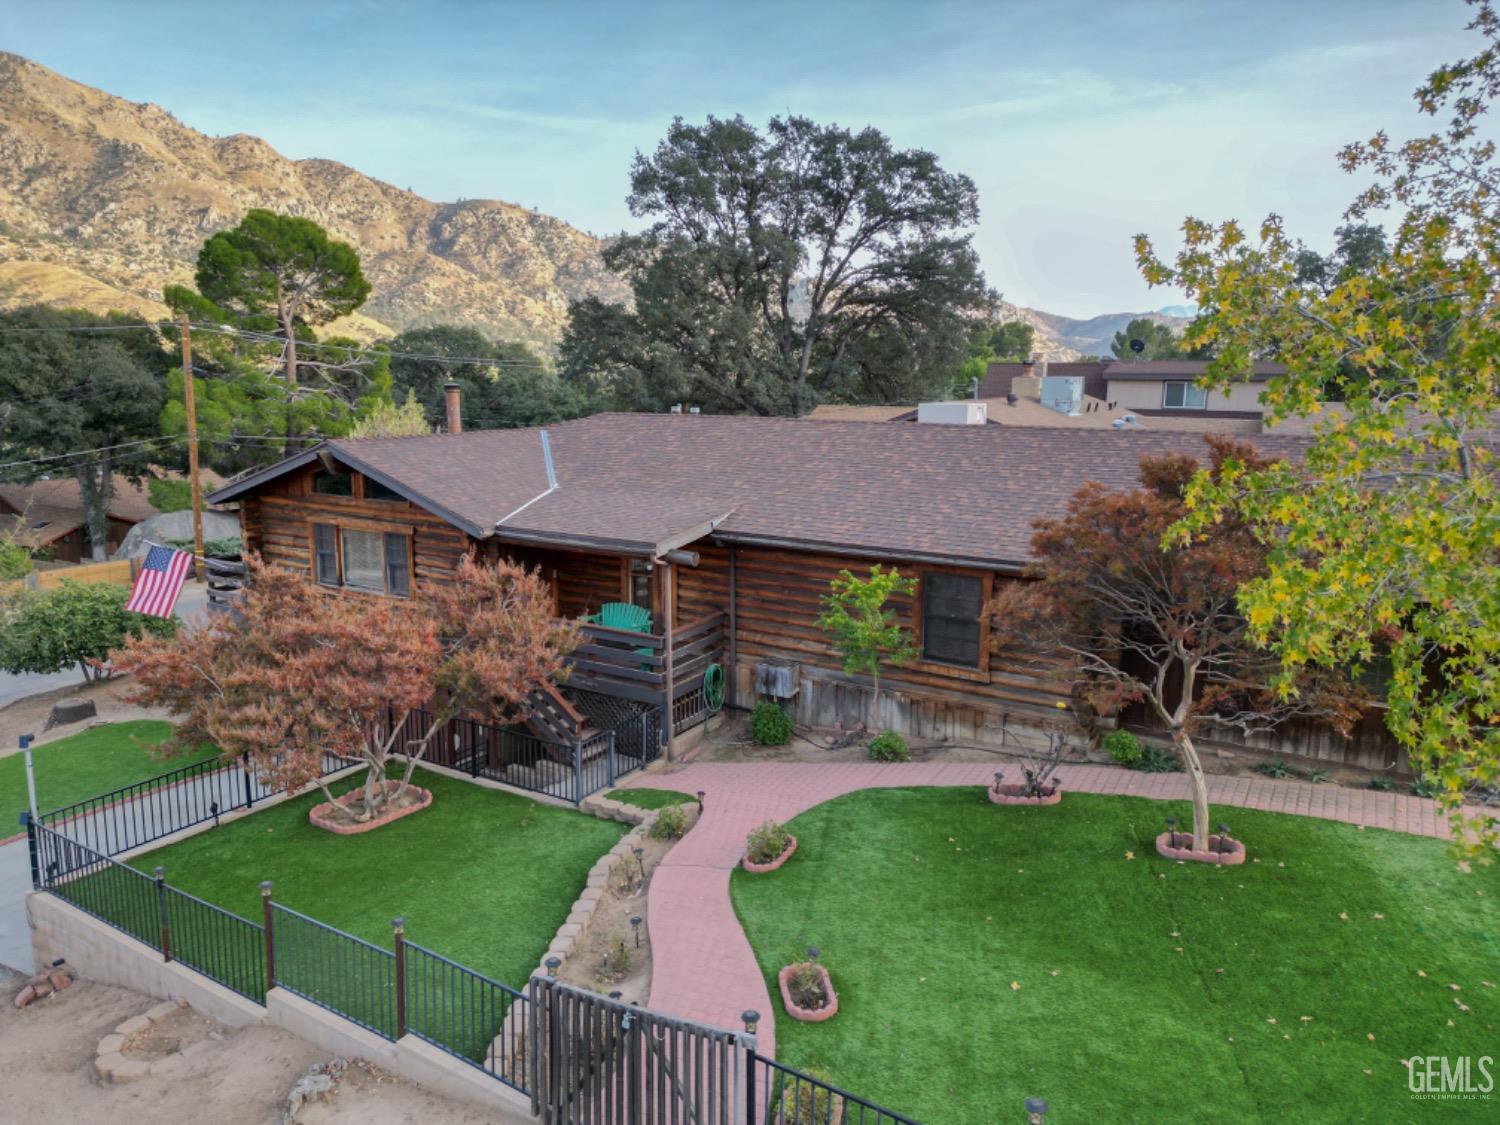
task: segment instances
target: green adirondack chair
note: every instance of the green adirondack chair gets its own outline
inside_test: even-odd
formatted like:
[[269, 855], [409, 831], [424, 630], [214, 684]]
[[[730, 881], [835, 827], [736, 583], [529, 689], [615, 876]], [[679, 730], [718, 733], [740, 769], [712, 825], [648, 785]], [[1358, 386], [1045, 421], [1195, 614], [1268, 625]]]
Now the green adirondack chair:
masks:
[[600, 612], [588, 618], [592, 623], [619, 630], [645, 633], [650, 632], [651, 616], [647, 609], [632, 604], [619, 602], [610, 602], [601, 606]]

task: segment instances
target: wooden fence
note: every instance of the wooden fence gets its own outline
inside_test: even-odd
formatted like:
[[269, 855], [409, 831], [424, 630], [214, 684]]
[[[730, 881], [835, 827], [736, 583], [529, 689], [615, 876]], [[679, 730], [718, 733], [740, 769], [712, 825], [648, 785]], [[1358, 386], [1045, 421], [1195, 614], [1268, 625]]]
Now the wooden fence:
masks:
[[64, 580], [85, 583], [104, 583], [128, 586], [133, 585], [139, 563], [135, 560], [119, 560], [34, 571], [25, 577], [0, 583], [0, 592], [9, 592], [20, 588], [46, 590], [57, 588]]

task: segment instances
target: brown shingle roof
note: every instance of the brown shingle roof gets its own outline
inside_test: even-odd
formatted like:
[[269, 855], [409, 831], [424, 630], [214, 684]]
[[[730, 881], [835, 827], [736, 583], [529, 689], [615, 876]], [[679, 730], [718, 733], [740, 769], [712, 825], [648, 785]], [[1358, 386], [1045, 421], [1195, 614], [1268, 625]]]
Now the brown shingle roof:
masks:
[[[0, 501], [16, 513], [45, 509], [56, 519], [63, 513], [70, 513], [80, 525], [83, 521], [84, 515], [78, 480], [71, 476], [22, 484], [0, 484]], [[150, 502], [144, 487], [117, 476], [114, 480], [114, 495], [108, 507], [108, 516], [134, 524], [159, 513]]]
[[[817, 423], [796, 419], [691, 415], [603, 414], [548, 427], [558, 485], [550, 492], [538, 430], [495, 431], [327, 443], [335, 455], [475, 534], [511, 540], [599, 546], [639, 554], [672, 549], [711, 532], [725, 539], [817, 547], [909, 560], [940, 559], [1010, 567], [1027, 561], [1033, 520], [1061, 515], [1072, 493], [1088, 479], [1124, 488], [1135, 483], [1140, 456], [1172, 450], [1202, 455], [1206, 449], [1199, 434], [1010, 427]], [[215, 503], [254, 489], [259, 482], [306, 460], [305, 454], [214, 495]], [[1306, 440], [1271, 436], [1254, 439], [1269, 452], [1296, 456]]]
[[[1121, 361], [1108, 364], [1104, 373], [1108, 380], [1134, 380], [1197, 379], [1203, 376], [1207, 368], [1207, 361], [1197, 360], [1150, 360], [1146, 361]], [[1252, 364], [1252, 373], [1249, 381], [1264, 381], [1277, 374], [1285, 374], [1286, 368], [1282, 364], [1266, 361], [1257, 361]]]

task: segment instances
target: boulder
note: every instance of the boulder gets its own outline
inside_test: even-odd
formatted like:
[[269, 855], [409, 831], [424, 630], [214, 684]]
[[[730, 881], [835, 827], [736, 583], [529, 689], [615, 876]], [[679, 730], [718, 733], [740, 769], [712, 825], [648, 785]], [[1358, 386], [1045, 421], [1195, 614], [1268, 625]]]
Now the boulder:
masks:
[[60, 701], [53, 706], [43, 729], [80, 722], [97, 716], [96, 704], [91, 698], [71, 697]]
[[[148, 551], [147, 541], [164, 544], [169, 540], [191, 541], [193, 537], [192, 512], [184, 511], [162, 513], [142, 521], [130, 528], [121, 544], [111, 557], [118, 560], [144, 557]], [[235, 538], [241, 535], [239, 520], [236, 514], [207, 509], [202, 512], [204, 540]]]

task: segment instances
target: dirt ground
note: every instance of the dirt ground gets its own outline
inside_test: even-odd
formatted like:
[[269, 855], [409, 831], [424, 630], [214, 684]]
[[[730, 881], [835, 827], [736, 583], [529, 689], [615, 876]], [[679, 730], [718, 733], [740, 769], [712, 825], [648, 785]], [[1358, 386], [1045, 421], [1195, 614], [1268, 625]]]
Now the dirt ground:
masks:
[[[559, 972], [560, 978], [571, 984], [607, 994], [618, 991], [622, 1002], [646, 1004], [650, 992], [652, 957], [649, 928], [645, 921], [651, 874], [676, 841], [657, 840], [647, 835], [639, 842], [644, 854], [638, 858], [632, 854], [617, 861], [608, 882], [607, 890]], [[695, 803], [681, 806], [687, 814], [686, 832], [696, 823], [698, 812]], [[624, 943], [628, 965], [620, 972], [619, 943]], [[642, 918], [637, 940], [636, 928], [629, 921], [632, 916]]]
[[[18, 700], [0, 710], [0, 757], [18, 752], [18, 736], [28, 733], [36, 735], [33, 745], [40, 745], [78, 732], [99, 721], [117, 722], [138, 719], [166, 719], [170, 716], [164, 709], [139, 707], [125, 702], [123, 698], [133, 686], [127, 677], [86, 685], [80, 680], [78, 684]], [[60, 700], [77, 696], [94, 700], [98, 718], [43, 730], [53, 705]]]
[[[0, 972], [0, 1071], [5, 1077], [1, 1119], [43, 1125], [91, 1122], [106, 1125], [188, 1125], [205, 1121], [220, 1125], [281, 1125], [287, 1093], [310, 1066], [328, 1061], [326, 1053], [286, 1032], [263, 1026], [232, 1030], [191, 1011], [170, 1018], [127, 1054], [154, 1059], [152, 1075], [122, 1087], [101, 1083], [92, 1068], [98, 1041], [126, 1018], [147, 1011], [157, 1000], [123, 989], [82, 980], [62, 992], [17, 1011], [9, 1001], [23, 981]], [[523, 1120], [438, 1095], [365, 1064], [352, 1064], [326, 1102], [307, 1104], [295, 1118], [301, 1125], [482, 1125], [520, 1125]]]
[[[789, 761], [820, 762], [868, 761], [865, 738], [848, 739], [839, 732], [797, 726], [790, 744], [771, 748], [758, 745], [750, 735], [747, 713], [729, 713], [722, 726], [707, 736], [692, 761], [713, 762]], [[1373, 772], [1291, 754], [1273, 755], [1253, 750], [1202, 747], [1203, 765], [1206, 773], [1231, 776], [1257, 776], [1255, 766], [1278, 756], [1300, 769], [1327, 770], [1326, 784], [1366, 788]], [[994, 747], [915, 738], [907, 738], [912, 761], [935, 762], [993, 762], [1001, 769], [1025, 755], [1022, 747]], [[1064, 754], [1063, 763], [1111, 765], [1106, 753], [1076, 749]], [[1020, 731], [1016, 738], [1040, 743], [1044, 736]]]

